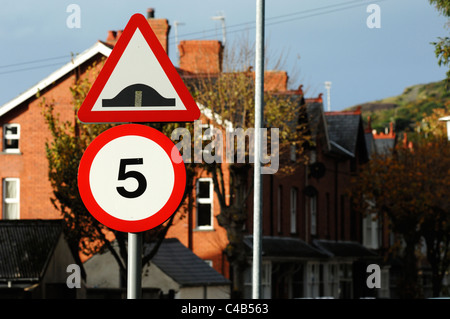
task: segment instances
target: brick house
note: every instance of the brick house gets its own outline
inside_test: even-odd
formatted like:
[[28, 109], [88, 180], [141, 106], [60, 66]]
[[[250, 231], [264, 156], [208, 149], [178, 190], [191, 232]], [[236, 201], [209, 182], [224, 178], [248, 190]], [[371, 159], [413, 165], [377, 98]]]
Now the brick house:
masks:
[[[303, 99], [307, 109], [310, 131], [317, 145], [309, 151], [310, 163], [298, 169], [290, 176], [272, 175], [263, 175], [264, 192], [263, 215], [263, 296], [268, 298], [333, 297], [349, 298], [373, 295], [373, 291], [365, 291], [365, 265], [377, 259], [377, 255], [370, 249], [378, 248], [378, 226], [366, 223], [352, 209], [346, 190], [351, 177], [361, 164], [370, 159], [360, 112], [323, 112], [321, 95], [315, 99]], [[2, 219], [52, 219], [61, 217], [50, 201], [52, 192], [47, 174], [47, 160], [45, 154], [45, 141], [51, 137], [41, 112], [41, 98], [36, 97], [37, 93], [48, 101], [57, 101], [56, 108], [62, 119], [74, 121], [76, 117], [69, 88], [79, 77], [86, 76], [88, 67], [108, 56], [121, 33], [120, 31], [109, 31], [105, 42], [99, 41], [65, 65], [14, 99], [0, 107], [0, 119], [2, 146], [0, 157], [0, 171], [2, 198]], [[227, 278], [231, 277], [228, 263], [224, 254], [227, 238], [225, 230], [219, 226], [215, 218], [219, 206], [210, 175], [203, 173], [195, 178], [194, 210], [185, 218], [177, 218], [167, 234], [167, 238], [174, 237]], [[178, 71], [186, 81], [193, 80], [198, 76], [222, 72], [223, 46], [218, 40], [182, 41], [179, 46], [180, 60]], [[287, 86], [287, 73], [283, 71], [266, 71], [265, 90], [276, 90], [285, 94], [303, 95], [301, 91], [288, 91]], [[148, 21], [167, 52], [170, 26], [167, 20], [154, 18], [154, 11], [149, 10]], [[249, 249], [248, 259], [251, 264], [251, 238], [252, 220], [250, 212], [246, 229], [248, 233], [245, 242]], [[201, 119], [205, 128], [209, 126], [213, 116], [204, 108]], [[245, 283], [247, 297], [251, 287], [249, 266]], [[248, 207], [253, 207], [250, 199]]]

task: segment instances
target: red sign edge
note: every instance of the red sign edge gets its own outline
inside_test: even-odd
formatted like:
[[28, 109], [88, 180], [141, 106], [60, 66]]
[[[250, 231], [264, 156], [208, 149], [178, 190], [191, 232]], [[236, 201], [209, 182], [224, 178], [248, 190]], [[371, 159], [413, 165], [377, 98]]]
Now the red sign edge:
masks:
[[[77, 114], [80, 121], [84, 123], [114, 123], [137, 122], [190, 122], [194, 121], [200, 117], [200, 111], [197, 105], [180, 76], [176, 70], [143, 14], [136, 13], [131, 17], [110, 55], [107, 59], [97, 78], [91, 88], [81, 106]], [[98, 98], [126, 48], [137, 28], [139, 28], [144, 38], [157, 59], [166, 75], [185, 106], [187, 110], [176, 110], [172, 111], [162, 110], [152, 111], [148, 110], [138, 111], [92, 111], [92, 108]], [[150, 120], [147, 119], [151, 116]]]
[[[78, 172], [78, 188], [80, 196], [85, 206], [92, 216], [107, 227], [124, 232], [140, 232], [154, 228], [165, 222], [170, 216], [176, 212], [180, 205], [184, 195], [186, 187], [186, 169], [180, 153], [176, 147], [170, 139], [162, 133], [157, 130], [147, 126], [138, 124], [124, 124], [109, 129], [102, 133], [89, 144], [80, 161]], [[164, 149], [171, 160], [174, 171], [174, 187], [167, 203], [158, 211], [151, 216], [144, 219], [132, 221], [121, 220], [109, 214], [101, 208], [93, 196], [89, 179], [91, 166], [94, 159], [99, 150], [109, 142], [124, 135], [136, 135], [151, 139]], [[174, 162], [174, 156], [178, 157], [176, 162]]]

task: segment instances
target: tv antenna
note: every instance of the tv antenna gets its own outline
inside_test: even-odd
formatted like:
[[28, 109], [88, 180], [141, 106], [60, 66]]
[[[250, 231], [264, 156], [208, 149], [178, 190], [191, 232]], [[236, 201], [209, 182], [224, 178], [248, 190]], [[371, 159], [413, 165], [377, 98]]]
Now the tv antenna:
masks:
[[226, 30], [225, 19], [225, 15], [223, 13], [220, 15], [211, 17], [212, 21], [213, 20], [221, 21], [222, 27], [222, 42], [223, 46], [225, 46], [226, 40]]

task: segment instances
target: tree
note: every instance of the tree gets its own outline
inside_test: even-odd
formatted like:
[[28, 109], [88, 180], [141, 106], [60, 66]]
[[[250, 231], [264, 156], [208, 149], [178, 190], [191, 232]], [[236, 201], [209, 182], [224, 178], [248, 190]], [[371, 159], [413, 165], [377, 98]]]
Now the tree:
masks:
[[[247, 143], [245, 161], [237, 162], [235, 156], [233, 162], [220, 162], [204, 163], [203, 167], [211, 174], [214, 185], [214, 189], [220, 204], [220, 212], [217, 218], [218, 224], [226, 229], [228, 242], [225, 252], [232, 269], [233, 277], [233, 297], [238, 298], [242, 296], [243, 288], [243, 273], [247, 265], [247, 257], [244, 243], [245, 227], [248, 221], [248, 198], [253, 189], [252, 180], [251, 146]], [[253, 73], [249, 64], [248, 51], [245, 46], [228, 52], [242, 52], [241, 56], [235, 54], [233, 57], [237, 63], [225, 61], [225, 68], [228, 72], [199, 78], [192, 86], [192, 94], [197, 101], [209, 109], [221, 123], [231, 123], [233, 129], [239, 129], [243, 131], [254, 128], [254, 86]], [[279, 153], [271, 155], [281, 156], [291, 150], [291, 146], [295, 143], [298, 155], [296, 165], [300, 165], [304, 159], [304, 145], [309, 142], [305, 121], [305, 106], [301, 103], [302, 96], [294, 97], [283, 92], [264, 92], [264, 110], [265, 128], [277, 128], [279, 133]], [[283, 173], [292, 170], [295, 165], [283, 166]], [[240, 142], [233, 140], [226, 142], [236, 144]], [[268, 146], [272, 142], [269, 135]]]
[[[85, 150], [90, 143], [94, 139], [101, 133], [113, 125], [107, 124], [96, 124], [84, 125], [76, 118], [76, 113], [84, 100], [91, 86], [89, 79], [91, 75], [95, 78], [98, 71], [97, 65], [93, 64], [83, 76], [77, 75], [77, 79], [70, 89], [72, 96], [73, 112], [73, 119], [61, 120], [60, 115], [54, 112], [57, 101], [48, 101], [43, 97], [41, 102], [42, 112], [52, 136], [51, 140], [46, 141], [46, 154], [48, 161], [48, 173], [54, 196], [51, 200], [53, 204], [61, 213], [64, 223], [64, 233], [73, 251], [89, 257], [96, 253], [109, 250], [119, 266], [122, 285], [126, 282], [127, 249], [126, 247], [127, 237], [125, 233], [110, 229], [94, 219], [84, 206], [78, 191], [77, 179], [79, 162]], [[143, 265], [149, 262], [156, 253], [174, 219], [174, 215], [165, 223], [144, 233], [144, 242], [157, 242], [153, 249], [142, 258]], [[192, 193], [193, 167], [187, 165], [187, 194]], [[171, 132], [176, 124], [154, 124], [153, 126], [164, 132]], [[110, 242], [117, 239], [118, 251]], [[183, 207], [184, 211], [193, 205], [189, 202]]]
[[[449, 67], [449, 69], [446, 74], [447, 76], [446, 83], [447, 81], [447, 87], [450, 85], [450, 37], [438, 37], [438, 42], [431, 42], [435, 47], [435, 54], [438, 59], [439, 66], [444, 65]], [[450, 17], [450, 0], [429, 0], [432, 5], [433, 3], [440, 13], [447, 17]], [[446, 27], [449, 27], [448, 23]]]
[[426, 138], [418, 133], [412, 141], [412, 148], [401, 143], [394, 149], [392, 154], [384, 155], [375, 155], [365, 166], [357, 177], [353, 179], [352, 193], [356, 206], [361, 213], [368, 214], [374, 214], [379, 218], [386, 214], [391, 231], [395, 234], [400, 235], [399, 244], [393, 247], [399, 248], [399, 255], [403, 261], [403, 277], [399, 285], [400, 290], [404, 298], [415, 298], [421, 296], [417, 273], [417, 249], [423, 239], [426, 245], [427, 259], [432, 269], [433, 295], [438, 296], [441, 289], [442, 279], [450, 263], [449, 245], [450, 241], [450, 207], [447, 198], [450, 188], [450, 180], [446, 177], [450, 171], [450, 144], [444, 136], [438, 136], [430, 135]]

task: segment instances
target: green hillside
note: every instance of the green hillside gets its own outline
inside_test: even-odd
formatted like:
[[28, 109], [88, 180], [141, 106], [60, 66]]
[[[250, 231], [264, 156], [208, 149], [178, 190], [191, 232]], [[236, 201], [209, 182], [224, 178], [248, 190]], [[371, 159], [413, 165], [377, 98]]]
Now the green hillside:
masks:
[[415, 124], [421, 120], [425, 116], [430, 114], [434, 108], [446, 108], [450, 111], [450, 90], [445, 87], [445, 81], [440, 81], [426, 84], [421, 84], [407, 87], [401, 95], [386, 98], [381, 100], [365, 103], [349, 108], [352, 111], [361, 105], [362, 117], [366, 123], [369, 115], [371, 118], [371, 126], [379, 132], [388, 127], [390, 122], [394, 122], [395, 131], [398, 132], [412, 130]]

